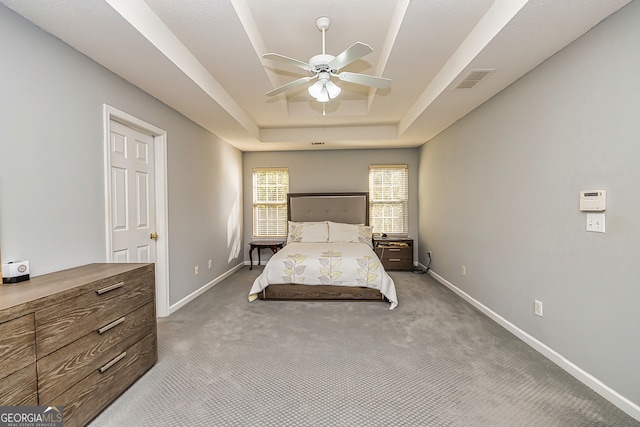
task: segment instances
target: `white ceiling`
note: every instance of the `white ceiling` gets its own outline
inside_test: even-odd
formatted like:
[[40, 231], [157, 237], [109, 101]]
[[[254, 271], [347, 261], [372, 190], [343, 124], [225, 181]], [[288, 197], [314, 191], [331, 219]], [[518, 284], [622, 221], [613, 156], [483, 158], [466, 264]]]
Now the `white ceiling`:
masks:
[[[243, 151], [408, 147], [419, 146], [474, 109], [631, 0], [268, 0], [0, 0], [3, 4]], [[301, 88], [272, 98], [263, 95], [272, 89], [306, 75], [302, 69], [261, 58], [263, 54], [273, 52], [305, 62], [322, 51], [322, 34], [315, 26], [316, 18], [327, 15], [332, 23], [326, 34], [326, 53], [336, 55], [357, 41], [369, 44], [375, 51], [340, 70], [392, 78], [391, 89], [377, 90], [337, 80], [342, 95], [326, 105], [326, 111]], [[455, 89], [470, 70], [485, 69], [494, 70], [472, 89]]]

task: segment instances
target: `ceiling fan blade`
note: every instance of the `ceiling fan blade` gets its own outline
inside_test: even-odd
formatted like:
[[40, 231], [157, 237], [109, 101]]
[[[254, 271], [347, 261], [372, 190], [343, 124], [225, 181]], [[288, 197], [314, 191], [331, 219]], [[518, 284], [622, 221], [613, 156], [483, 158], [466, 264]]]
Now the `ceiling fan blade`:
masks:
[[328, 64], [333, 69], [338, 70], [351, 63], [374, 51], [369, 45], [359, 42], [354, 43], [354, 44], [338, 55]]
[[267, 53], [262, 56], [263, 58], [268, 59], [275, 60], [289, 64], [309, 71], [313, 69], [313, 68], [310, 64], [291, 58], [275, 53]]
[[274, 89], [270, 91], [265, 94], [267, 96], [273, 96], [281, 93], [288, 90], [302, 85], [316, 77], [314, 76], [310, 76], [308, 77], [303, 77], [293, 81]]
[[381, 89], [385, 89], [391, 86], [392, 80], [390, 79], [368, 75], [349, 72], [342, 72], [336, 76], [341, 80], [362, 85], [375, 87]]

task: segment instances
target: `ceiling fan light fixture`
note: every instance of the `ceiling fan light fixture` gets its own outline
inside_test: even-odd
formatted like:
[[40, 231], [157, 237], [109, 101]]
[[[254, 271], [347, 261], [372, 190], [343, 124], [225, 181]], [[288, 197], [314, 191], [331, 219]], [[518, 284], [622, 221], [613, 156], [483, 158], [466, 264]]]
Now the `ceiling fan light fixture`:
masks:
[[316, 99], [318, 102], [325, 103], [331, 100], [330, 99], [329, 94], [325, 86], [324, 85], [320, 94]]
[[325, 103], [337, 97], [341, 92], [341, 88], [331, 81], [330, 80], [325, 82], [321, 81], [316, 82], [312, 86], [308, 88], [308, 91], [312, 97], [314, 97], [318, 102]]
[[308, 88], [308, 92], [313, 98], [318, 99], [318, 98], [321, 94], [324, 85], [322, 81], [316, 81], [315, 83]]
[[312, 85], [308, 88], [308, 93], [319, 102], [327, 102], [337, 97], [341, 92], [341, 88], [334, 83], [330, 79], [330, 74], [327, 72], [322, 72], [318, 74], [318, 80]]
[[341, 92], [341, 88], [334, 83], [330, 80], [325, 83], [325, 87], [328, 93], [329, 98], [332, 99], [336, 98]]

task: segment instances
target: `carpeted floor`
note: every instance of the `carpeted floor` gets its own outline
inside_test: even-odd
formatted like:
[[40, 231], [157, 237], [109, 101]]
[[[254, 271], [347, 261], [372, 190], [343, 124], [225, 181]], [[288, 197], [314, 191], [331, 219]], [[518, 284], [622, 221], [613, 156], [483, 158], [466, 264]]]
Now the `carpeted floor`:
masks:
[[409, 272], [390, 272], [396, 284], [400, 306], [391, 312], [385, 302], [304, 302], [246, 301], [249, 288], [262, 269], [243, 268], [171, 316], [158, 320], [159, 363], [92, 422], [91, 426], [518, 426], [640, 426], [637, 422], [473, 308], [431, 277]]

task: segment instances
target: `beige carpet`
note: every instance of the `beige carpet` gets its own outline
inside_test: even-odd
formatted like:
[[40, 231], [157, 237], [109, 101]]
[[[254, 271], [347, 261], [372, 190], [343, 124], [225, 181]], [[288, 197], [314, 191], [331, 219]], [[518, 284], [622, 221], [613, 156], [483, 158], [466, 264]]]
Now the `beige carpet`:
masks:
[[427, 275], [404, 272], [392, 272], [401, 306], [390, 312], [386, 302], [289, 302], [265, 301], [246, 302], [249, 288], [261, 269], [244, 268], [159, 323], [159, 363], [92, 422], [92, 426], [511, 426], [640, 426], [637, 422], [473, 308]]

